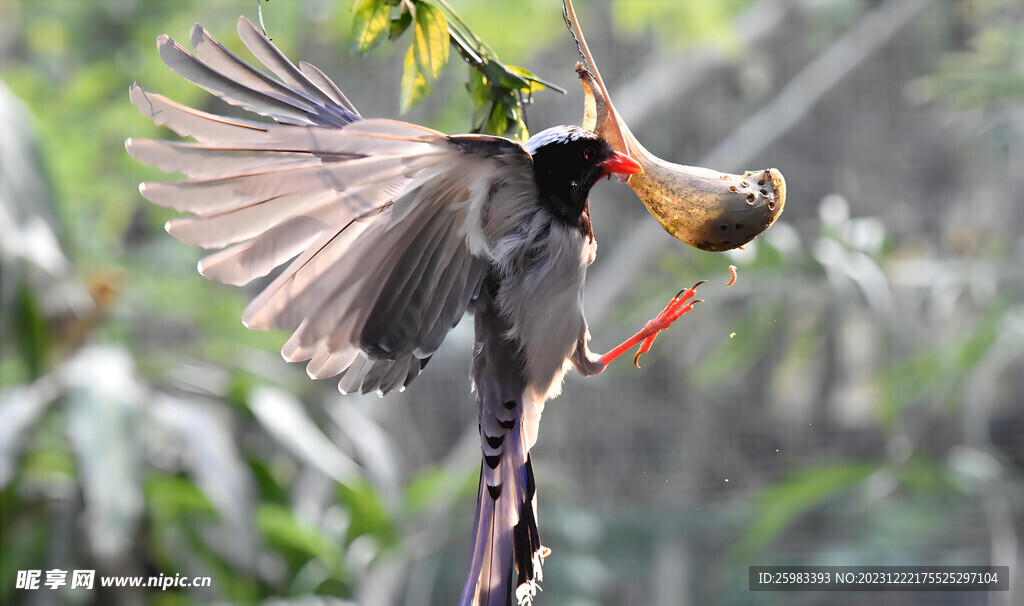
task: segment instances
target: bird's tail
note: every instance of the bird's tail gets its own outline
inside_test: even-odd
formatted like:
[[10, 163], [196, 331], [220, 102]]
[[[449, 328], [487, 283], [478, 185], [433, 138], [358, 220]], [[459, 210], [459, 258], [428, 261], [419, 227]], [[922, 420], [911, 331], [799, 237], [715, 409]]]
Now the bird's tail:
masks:
[[[524, 421], [520, 402], [508, 401], [497, 415], [499, 431], [492, 431], [486, 421], [481, 423], [481, 440], [484, 451], [473, 535], [470, 568], [459, 606], [506, 606], [514, 604], [529, 606], [539, 589], [538, 583], [542, 580], [541, 561], [550, 551], [540, 543], [537, 521], [536, 487], [526, 434], [522, 429]], [[502, 412], [509, 417], [502, 420]]]

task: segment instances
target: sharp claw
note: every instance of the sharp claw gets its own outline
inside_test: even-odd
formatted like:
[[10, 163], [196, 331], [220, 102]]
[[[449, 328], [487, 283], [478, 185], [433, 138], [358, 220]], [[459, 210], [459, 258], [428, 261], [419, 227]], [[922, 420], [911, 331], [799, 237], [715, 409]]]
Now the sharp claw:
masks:
[[704, 284], [708, 283], [708, 280], [701, 280], [689, 288], [680, 290], [674, 298], [677, 299], [681, 298], [684, 293], [692, 291], [695, 294], [696, 289], [700, 286]]
[[[650, 351], [654, 341], [658, 334], [669, 327], [684, 314], [691, 310], [696, 303], [705, 303], [703, 299], [690, 300], [695, 294], [695, 289], [709, 281], [701, 280], [692, 287], [688, 289], [681, 290], [658, 316], [646, 324], [643, 329], [632, 338], [603, 356], [602, 361], [605, 357], [610, 358], [602, 363], [605, 365], [627, 351], [631, 343], [635, 345], [640, 340], [640, 345], [634, 357], [634, 365], [640, 369], [639, 360], [640, 356]], [[686, 298], [682, 298], [685, 293], [689, 293]]]

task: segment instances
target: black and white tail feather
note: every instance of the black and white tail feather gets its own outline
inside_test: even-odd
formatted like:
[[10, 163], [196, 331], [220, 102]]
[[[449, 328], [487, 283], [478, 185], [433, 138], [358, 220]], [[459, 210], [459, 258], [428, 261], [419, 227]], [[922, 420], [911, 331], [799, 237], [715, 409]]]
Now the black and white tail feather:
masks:
[[[518, 605], [530, 604], [539, 588], [537, 583], [542, 580], [541, 562], [547, 551], [540, 543], [537, 515], [536, 487], [529, 452], [531, 445], [527, 431], [536, 432], [536, 423], [530, 428], [531, 418], [539, 419], [538, 403], [524, 399], [527, 381], [521, 370], [524, 366], [522, 350], [508, 347], [504, 340], [510, 329], [496, 306], [492, 296], [498, 285], [488, 279], [474, 309], [476, 336], [471, 376], [479, 405], [480, 438], [483, 456], [472, 542], [471, 565], [459, 606], [505, 606], [513, 592]], [[509, 573], [514, 570], [519, 573], [514, 577]]]
[[541, 560], [547, 552], [538, 539], [536, 490], [530, 457], [544, 401], [558, 394], [565, 371], [573, 364], [586, 372], [588, 334], [582, 312], [583, 275], [596, 250], [588, 220], [575, 224], [558, 219], [544, 203], [535, 178], [534, 156], [542, 147], [597, 137], [580, 129], [561, 127], [537, 135], [524, 147], [506, 139], [474, 135], [452, 136], [403, 122], [363, 118], [335, 84], [311, 64], [294, 65], [244, 16], [238, 23], [238, 36], [273, 76], [237, 57], [197, 24], [191, 31], [192, 53], [164, 35], [158, 38], [159, 53], [170, 69], [228, 103], [268, 117], [274, 122], [223, 117], [191, 109], [133, 84], [129, 97], [142, 113], [193, 142], [128, 139], [127, 151], [140, 161], [188, 177], [180, 181], [142, 184], [140, 190], [151, 202], [190, 214], [167, 223], [167, 231], [185, 243], [218, 250], [199, 261], [200, 274], [223, 283], [243, 285], [287, 263], [287, 267], [247, 306], [242, 319], [249, 328], [293, 330], [281, 353], [289, 361], [305, 361], [311, 378], [340, 377], [341, 392], [384, 393], [409, 386], [468, 308], [475, 314], [476, 336], [472, 377], [477, 396], [483, 461], [469, 572], [460, 605], [531, 604], [541, 578]]

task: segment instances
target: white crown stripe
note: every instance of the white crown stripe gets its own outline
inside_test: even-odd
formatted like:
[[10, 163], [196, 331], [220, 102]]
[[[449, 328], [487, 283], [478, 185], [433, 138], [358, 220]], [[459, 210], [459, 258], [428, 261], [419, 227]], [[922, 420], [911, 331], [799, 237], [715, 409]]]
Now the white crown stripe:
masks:
[[577, 126], [556, 126], [537, 133], [530, 138], [523, 147], [532, 155], [541, 148], [549, 144], [575, 141], [581, 139], [598, 139], [597, 135], [590, 131]]

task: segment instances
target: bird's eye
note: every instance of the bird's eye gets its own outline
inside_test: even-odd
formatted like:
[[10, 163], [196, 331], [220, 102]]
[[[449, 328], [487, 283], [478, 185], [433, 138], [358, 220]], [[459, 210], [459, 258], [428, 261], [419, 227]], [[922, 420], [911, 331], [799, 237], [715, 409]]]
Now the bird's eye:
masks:
[[584, 159], [588, 162], [593, 161], [596, 153], [594, 147], [588, 147], [584, 149], [583, 155]]

